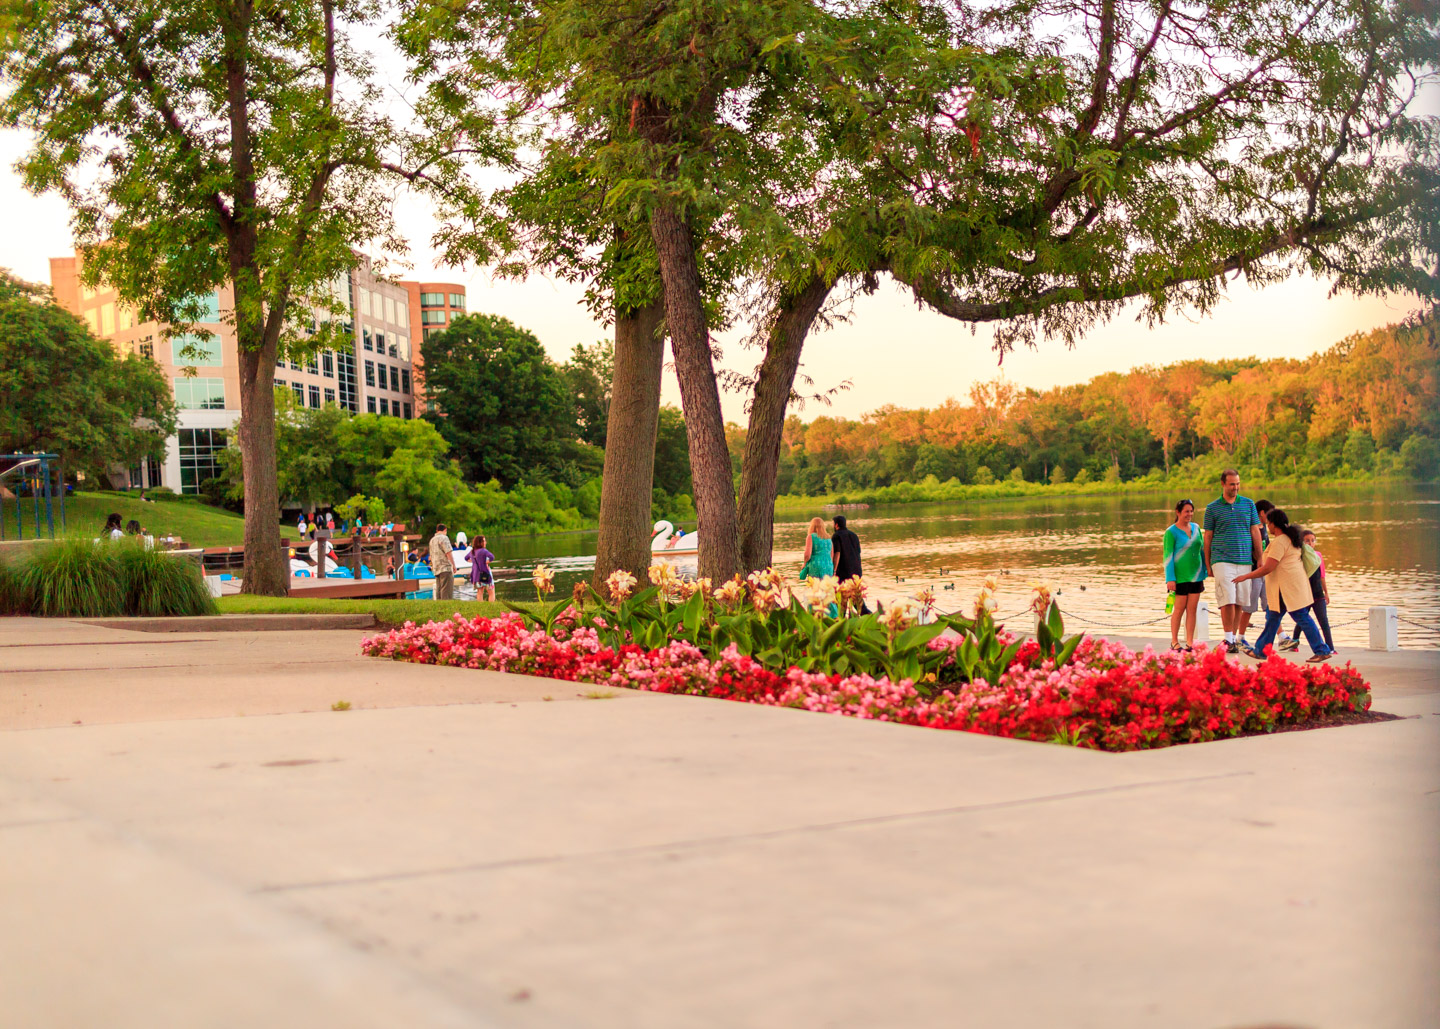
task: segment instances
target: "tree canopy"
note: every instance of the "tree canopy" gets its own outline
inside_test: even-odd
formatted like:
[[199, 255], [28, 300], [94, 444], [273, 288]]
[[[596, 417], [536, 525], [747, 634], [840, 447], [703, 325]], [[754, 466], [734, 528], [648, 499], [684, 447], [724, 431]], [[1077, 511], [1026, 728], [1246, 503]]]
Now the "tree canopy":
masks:
[[176, 410], [169, 383], [152, 362], [133, 355], [119, 357], [109, 342], [95, 338], [82, 321], [55, 303], [48, 288], [25, 282], [0, 269], [0, 452], [59, 452], [68, 471], [82, 471], [96, 478], [107, 477], [115, 466], [127, 467], [148, 458], [164, 461], [166, 438], [175, 432]]
[[[391, 230], [390, 195], [379, 187], [380, 177], [395, 172], [410, 142], [379, 112], [370, 59], [350, 47], [350, 33], [380, 13], [372, 0], [291, 0], [267, 5], [245, 0], [157, 0], [139, 5], [111, 0], [0, 0], [0, 124], [30, 131], [35, 141], [18, 166], [27, 189], [58, 192], [69, 203], [85, 284], [108, 283], [139, 313], [181, 332], [200, 317], [202, 298], [227, 282], [233, 289], [232, 322], [240, 351], [240, 443], [246, 452], [247, 496], [244, 591], [277, 594], [289, 585], [279, 547], [273, 430], [272, 375], [279, 352], [333, 344], [351, 331], [336, 277], [355, 266], [357, 245], [393, 251], [402, 246]], [[441, 149], [446, 143], [432, 132], [425, 143]]]

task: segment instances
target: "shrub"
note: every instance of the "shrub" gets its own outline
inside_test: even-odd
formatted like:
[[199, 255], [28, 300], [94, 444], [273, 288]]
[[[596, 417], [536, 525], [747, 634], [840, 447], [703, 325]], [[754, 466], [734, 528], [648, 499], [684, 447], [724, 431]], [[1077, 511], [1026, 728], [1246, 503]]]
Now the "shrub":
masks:
[[35, 614], [47, 617], [99, 617], [122, 614], [122, 593], [116, 547], [81, 537], [57, 540], [53, 545], [36, 549], [20, 567], [20, 585], [25, 605]]
[[995, 477], [991, 469], [985, 465], [980, 465], [976, 470], [974, 477], [975, 484], [984, 485], [994, 484]]
[[197, 568], [188, 560], [169, 556], [163, 552], [147, 548], [136, 541], [125, 540], [113, 546], [119, 566], [119, 575], [124, 593], [123, 604], [125, 613], [148, 617], [217, 614], [218, 609]]
[[1399, 461], [1406, 475], [1413, 479], [1422, 480], [1432, 480], [1440, 469], [1440, 447], [1432, 437], [1418, 433], [1406, 438], [1399, 451]]
[[1091, 473], [1088, 468], [1081, 468], [1077, 473], [1072, 481], [1077, 485], [1083, 485], [1088, 484], [1091, 480]]
[[84, 537], [65, 538], [35, 550], [12, 566], [0, 564], [0, 613], [30, 613], [46, 617], [104, 617], [122, 615], [162, 616], [215, 614], [219, 611], [197, 568], [189, 561], [146, 549], [138, 537], [103, 543]]

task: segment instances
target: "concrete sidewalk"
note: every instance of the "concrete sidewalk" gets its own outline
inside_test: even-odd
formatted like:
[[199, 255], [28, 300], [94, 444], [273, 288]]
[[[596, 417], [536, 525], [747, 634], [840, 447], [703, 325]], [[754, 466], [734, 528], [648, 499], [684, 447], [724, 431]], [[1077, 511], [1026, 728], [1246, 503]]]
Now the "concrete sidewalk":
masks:
[[1377, 708], [1407, 716], [1398, 721], [1118, 756], [685, 697], [599, 691], [531, 678], [396, 664], [355, 657], [360, 633], [151, 635], [65, 623], [0, 618], [0, 1008], [6, 1026], [769, 1026], [1430, 1027], [1440, 1020], [1440, 654], [1354, 655], [1376, 682]]

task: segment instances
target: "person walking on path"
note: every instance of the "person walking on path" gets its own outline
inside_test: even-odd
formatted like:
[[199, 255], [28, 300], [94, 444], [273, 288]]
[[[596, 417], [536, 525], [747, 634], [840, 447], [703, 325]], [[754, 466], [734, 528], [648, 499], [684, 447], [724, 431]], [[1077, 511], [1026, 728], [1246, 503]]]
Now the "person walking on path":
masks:
[[430, 567], [435, 576], [434, 600], [452, 600], [454, 579], [455, 564], [452, 556], [453, 546], [446, 533], [448, 527], [442, 523], [437, 525], [429, 544]]
[[1310, 612], [1314, 600], [1303, 562], [1303, 541], [1299, 527], [1291, 524], [1285, 512], [1277, 508], [1267, 513], [1271, 539], [1258, 568], [1236, 578], [1236, 582], [1252, 580], [1263, 575], [1270, 580], [1271, 607], [1266, 613], [1265, 626], [1254, 647], [1244, 649], [1248, 657], [1263, 659], [1275, 638], [1287, 609], [1314, 652], [1306, 663], [1328, 662], [1333, 650], [1324, 640]]
[[476, 600], [482, 599], [482, 590], [489, 595], [483, 598], [492, 603], [495, 603], [495, 585], [491, 563], [496, 556], [487, 549], [486, 537], [481, 535], [470, 552], [470, 580], [476, 591]]
[[[1264, 552], [1269, 543], [1269, 534], [1266, 519], [1268, 512], [1274, 509], [1275, 505], [1267, 499], [1261, 499], [1255, 503], [1256, 510], [1260, 518], [1260, 553]], [[1262, 612], [1269, 610], [1268, 595], [1265, 578], [1254, 580], [1253, 590], [1257, 609]], [[1242, 638], [1246, 636], [1246, 630], [1250, 622], [1250, 613], [1245, 611], [1242, 615], [1242, 628], [1239, 634]], [[1259, 559], [1258, 555], [1252, 561], [1251, 571], [1258, 567]]]
[[[1338, 652], [1334, 644], [1332, 632], [1328, 617], [1328, 605], [1330, 601], [1323, 554], [1315, 548], [1316, 536], [1313, 530], [1302, 529], [1302, 559], [1305, 569], [1309, 574], [1309, 583], [1314, 603], [1313, 616], [1320, 628], [1323, 637], [1332, 654]], [[1294, 652], [1299, 646], [1298, 635], [1277, 644], [1277, 650]]]
[[1243, 635], [1248, 623], [1248, 615], [1257, 609], [1248, 573], [1260, 556], [1260, 520], [1254, 501], [1239, 495], [1240, 479], [1239, 472], [1232, 468], [1224, 471], [1221, 476], [1222, 496], [1206, 506], [1203, 526], [1205, 566], [1214, 577], [1216, 601], [1220, 611], [1226, 649], [1249, 646]]
[[[834, 559], [835, 575], [841, 582], [862, 576], [860, 542], [857, 534], [848, 528], [846, 516], [837, 514], [834, 518], [834, 530], [831, 537]], [[862, 600], [860, 611], [862, 615], [871, 613]]]
[[[1164, 569], [1168, 591], [1176, 595], [1171, 618], [1172, 649], [1188, 651], [1192, 649], [1199, 599], [1203, 591], [1206, 572], [1202, 532], [1193, 522], [1194, 503], [1186, 498], [1177, 504], [1175, 522], [1165, 531], [1163, 543]], [[1183, 617], [1186, 628], [1186, 638], [1183, 648], [1179, 643], [1177, 634]]]

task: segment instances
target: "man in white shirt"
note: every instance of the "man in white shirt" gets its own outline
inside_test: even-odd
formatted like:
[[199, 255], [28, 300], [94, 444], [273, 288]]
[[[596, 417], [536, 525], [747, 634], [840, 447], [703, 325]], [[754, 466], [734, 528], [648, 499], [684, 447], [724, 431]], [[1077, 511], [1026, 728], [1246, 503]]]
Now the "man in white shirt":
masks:
[[435, 575], [434, 600], [453, 600], [453, 587], [455, 566], [453, 558], [453, 546], [447, 535], [447, 525], [437, 524], [435, 532], [429, 543], [429, 554], [431, 568]]

